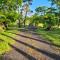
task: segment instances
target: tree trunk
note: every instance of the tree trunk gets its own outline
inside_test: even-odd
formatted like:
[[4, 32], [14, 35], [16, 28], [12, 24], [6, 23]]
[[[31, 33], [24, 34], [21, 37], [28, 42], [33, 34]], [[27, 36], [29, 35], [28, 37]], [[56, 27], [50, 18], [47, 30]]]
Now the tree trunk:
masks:
[[20, 18], [19, 20], [19, 25], [18, 23], [20, 29]]
[[8, 24], [5, 22], [3, 22], [5, 28], [8, 29]]
[[25, 23], [26, 23], [27, 11], [26, 12], [24, 21], [24, 28], [26, 24]]
[[46, 29], [44, 30], [50, 31], [51, 29], [51, 25], [48, 25]]

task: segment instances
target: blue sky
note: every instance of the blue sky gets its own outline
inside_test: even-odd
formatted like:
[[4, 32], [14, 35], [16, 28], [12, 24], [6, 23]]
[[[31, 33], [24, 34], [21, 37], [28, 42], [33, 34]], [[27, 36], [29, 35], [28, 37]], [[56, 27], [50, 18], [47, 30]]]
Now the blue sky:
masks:
[[[35, 9], [40, 6], [44, 6], [51, 7], [51, 2], [50, 2], [47, 0], [33, 0], [32, 5], [31, 4], [30, 9], [34, 12], [31, 14], [32, 13], [28, 14], [30, 16], [34, 14], [35, 13]], [[57, 7], [55, 5], [52, 7]]]
[[30, 8], [32, 8], [30, 9], [34, 11], [36, 7], [41, 6], [46, 6], [50, 7], [50, 2], [47, 1], [49, 0], [33, 0], [33, 2]]

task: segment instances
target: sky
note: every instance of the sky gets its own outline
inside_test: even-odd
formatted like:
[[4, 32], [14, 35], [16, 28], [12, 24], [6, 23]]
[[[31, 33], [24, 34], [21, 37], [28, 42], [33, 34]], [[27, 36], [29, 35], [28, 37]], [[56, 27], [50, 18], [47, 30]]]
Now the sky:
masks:
[[[32, 13], [28, 13], [29, 16], [33, 15], [35, 13], [35, 9], [40, 6], [44, 6], [51, 7], [51, 2], [50, 2], [47, 0], [33, 0], [32, 5], [30, 5], [30, 9], [34, 12]], [[54, 5], [54, 7], [55, 7], [55, 6]]]
[[42, 6], [46, 6], [50, 7], [51, 6], [49, 1], [48, 3], [48, 0], [33, 0], [31, 7], [30, 5], [31, 10], [35, 11], [34, 10], [37, 8], [35, 7]]
[[28, 13], [29, 16], [33, 15], [35, 13], [35, 9], [40, 6], [44, 6], [51, 7], [51, 2], [50, 2], [47, 0], [33, 0], [32, 5], [30, 5], [30, 9], [34, 12], [31, 14], [32, 13]]

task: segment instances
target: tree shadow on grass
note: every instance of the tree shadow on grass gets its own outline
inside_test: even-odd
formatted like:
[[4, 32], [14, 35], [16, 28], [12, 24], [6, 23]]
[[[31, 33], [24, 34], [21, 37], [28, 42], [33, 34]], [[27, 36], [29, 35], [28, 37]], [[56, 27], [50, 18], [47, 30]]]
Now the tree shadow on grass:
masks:
[[[27, 60], [35, 60], [37, 59], [32, 56], [28, 54], [14, 46], [10, 44], [8, 45], [18, 52], [27, 58], [29, 59]], [[5, 59], [3, 54], [2, 56], [1, 54], [0, 59], [1, 60], [6, 60], [6, 59], [10, 60], [11, 59], [12, 60], [12, 58], [6, 57]], [[14, 58], [14, 57], [13, 56], [13, 58]]]
[[0, 39], [0, 42], [3, 42], [5, 40]]
[[37, 60], [35, 58], [21, 50], [14, 46], [10, 44], [8, 45], [10, 46], [15, 50], [24, 56], [30, 60]]
[[3, 60], [3, 55], [0, 55], [0, 60]]
[[10, 32], [10, 33], [15, 34], [22, 37], [27, 38], [40, 42], [50, 45], [57, 47], [59, 47], [60, 49], [60, 45], [57, 45], [50, 42], [46, 41], [42, 39], [39, 39], [27, 36], [23, 35]]
[[[11, 47], [18, 52], [30, 60], [35, 60], [37, 59], [32, 56], [28, 54], [14, 46], [9, 43], [8, 43], [10, 47]], [[3, 57], [3, 55], [1, 55], [0, 58], [1, 60], [5, 60]], [[4, 41], [3, 39], [2, 41]], [[7, 56], [6, 58], [8, 58]], [[9, 59], [10, 59], [10, 58], [9, 57]]]
[[[60, 56], [54, 53], [49, 52], [42, 49], [37, 48], [29, 44], [23, 42], [14, 38], [10, 36], [8, 36], [4, 34], [2, 34], [13, 39], [17, 42], [29, 47], [45, 55], [49, 57], [54, 59], [55, 60], [60, 60]], [[13, 47], [13, 46], [12, 45], [12, 47]], [[18, 51], [19, 51], [19, 50], [18, 49]]]

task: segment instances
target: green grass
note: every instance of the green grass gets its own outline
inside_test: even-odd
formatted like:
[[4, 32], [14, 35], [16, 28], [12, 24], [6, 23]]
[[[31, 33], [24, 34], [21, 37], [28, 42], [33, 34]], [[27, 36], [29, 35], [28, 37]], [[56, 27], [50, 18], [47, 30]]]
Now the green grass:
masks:
[[[9, 36], [16, 37], [16, 35], [8, 32], [7, 31], [5, 32], [0, 32], [0, 54], [2, 54], [6, 53], [6, 52], [11, 50], [11, 48], [8, 44], [8, 43], [13, 44], [16, 42], [11, 38], [6, 36], [4, 36], [7, 35]], [[1, 34], [6, 34], [4, 35], [3, 35]]]
[[4, 42], [0, 42], [0, 55], [6, 53], [7, 52], [11, 49], [9, 45], [7, 44], [9, 43]]
[[36, 32], [40, 34], [41, 37], [48, 41], [49, 41], [54, 44], [60, 46], [60, 29], [56, 29], [51, 31], [46, 31], [42, 29], [37, 29]]

